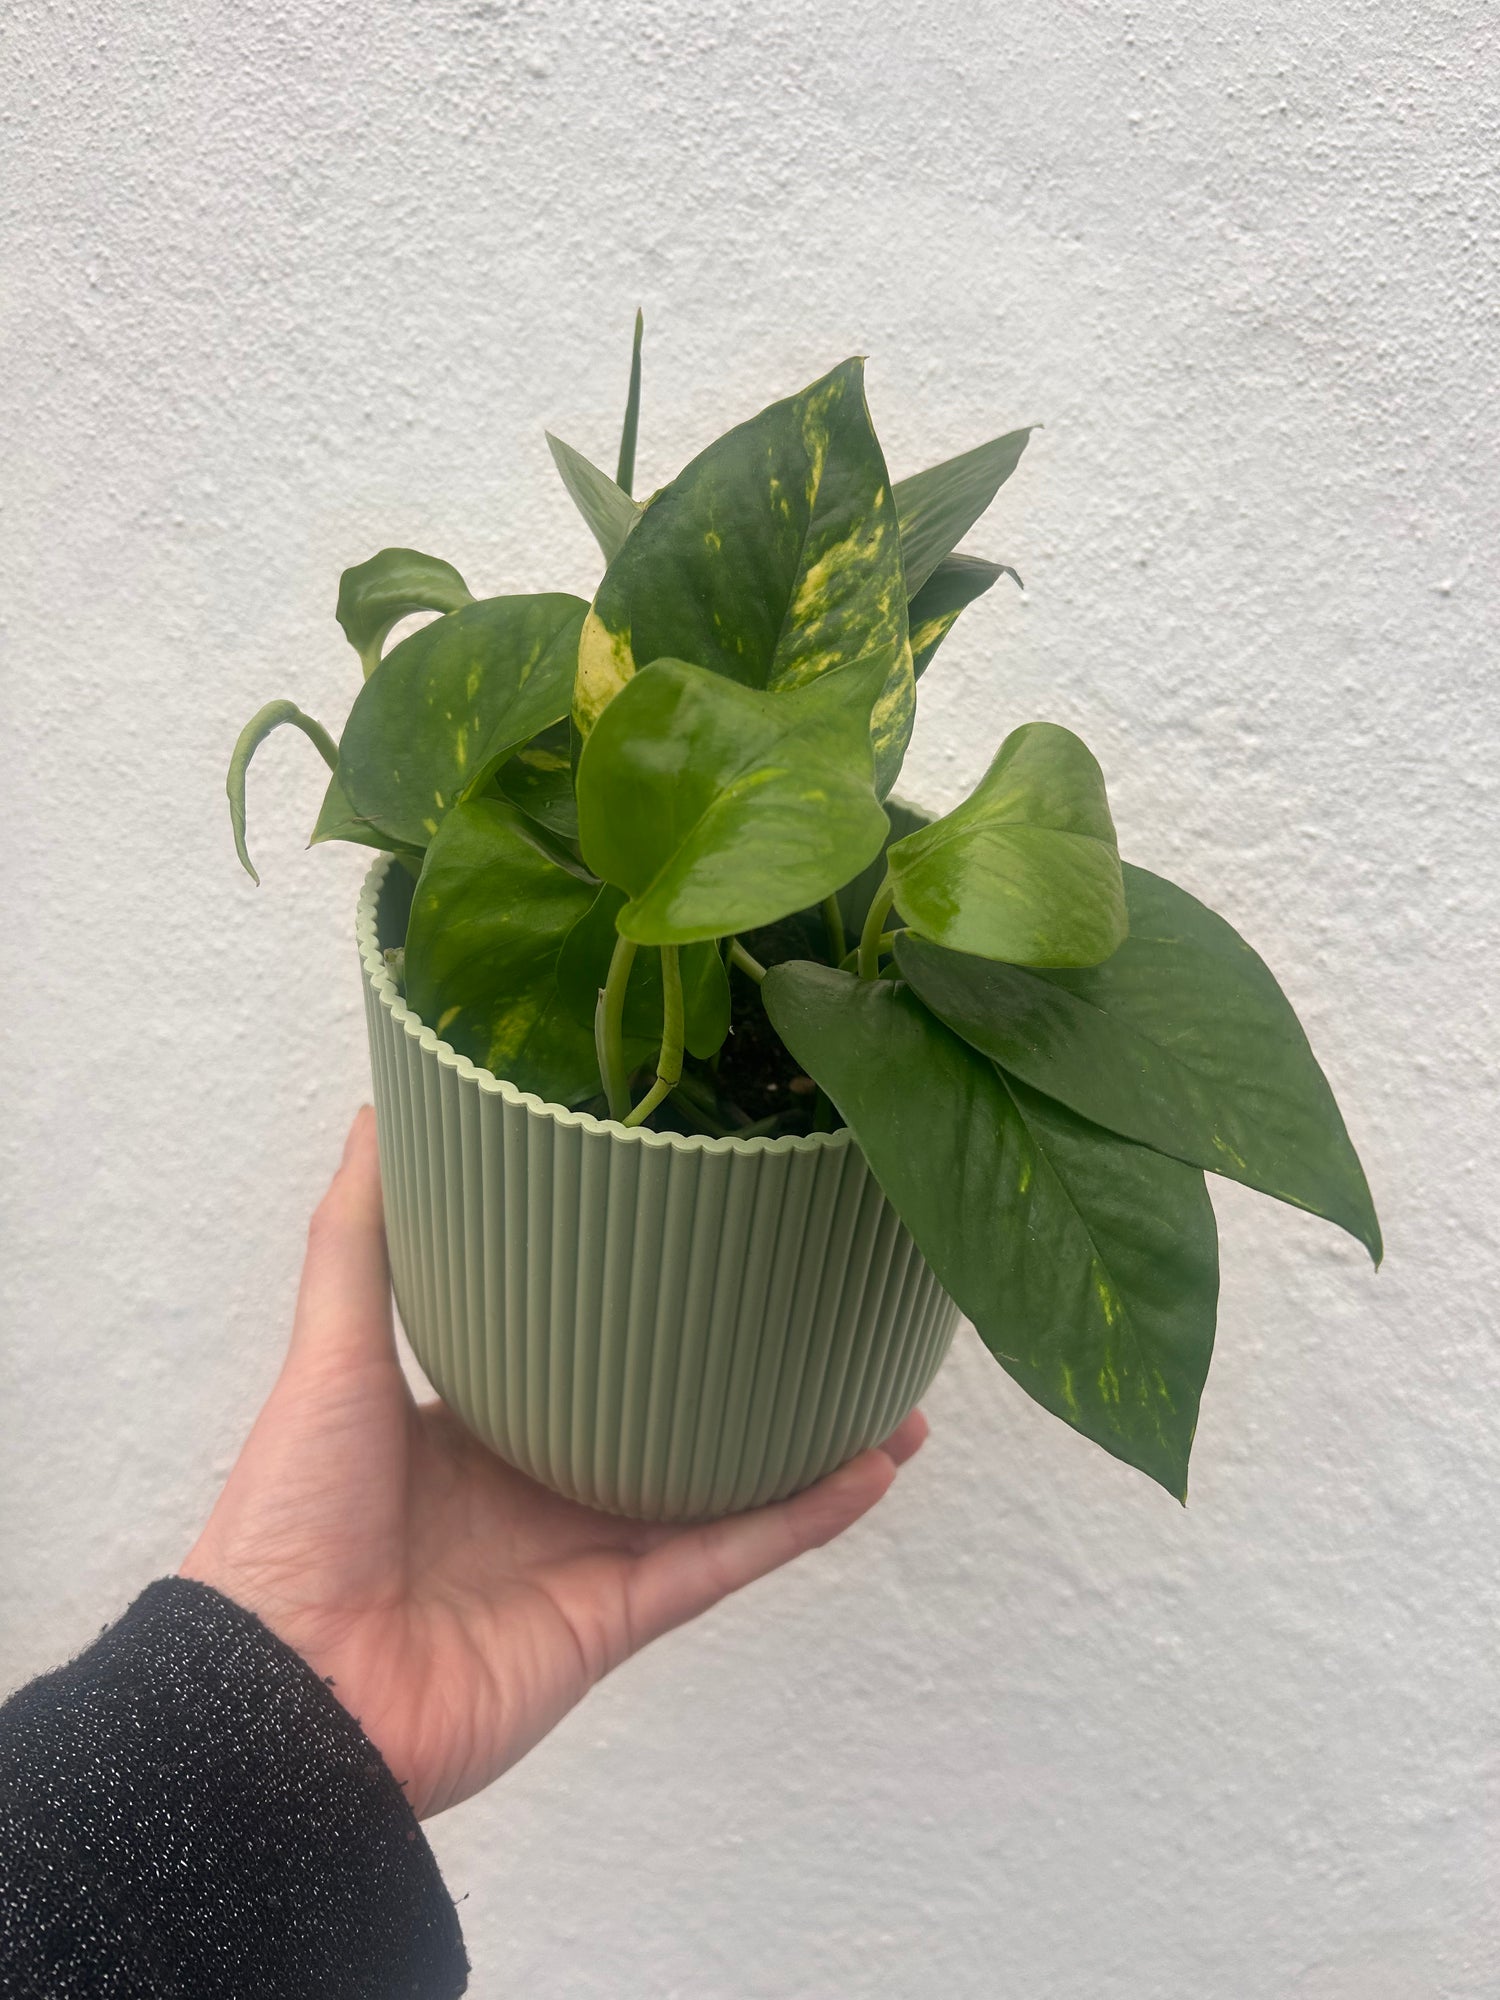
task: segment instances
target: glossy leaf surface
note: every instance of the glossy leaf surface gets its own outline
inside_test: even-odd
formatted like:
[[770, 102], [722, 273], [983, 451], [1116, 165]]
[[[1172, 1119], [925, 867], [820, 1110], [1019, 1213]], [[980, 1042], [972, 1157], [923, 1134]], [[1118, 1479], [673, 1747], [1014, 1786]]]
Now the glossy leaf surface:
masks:
[[339, 748], [338, 780], [353, 813], [396, 842], [418, 848], [428, 844], [445, 814], [460, 798], [480, 788], [506, 755], [567, 714], [583, 601], [564, 593], [489, 598], [435, 622], [395, 646], [361, 690], [352, 708]]
[[1100, 1125], [1339, 1223], [1380, 1259], [1381, 1238], [1370, 1192], [1327, 1080], [1289, 1003], [1269, 969], [1228, 923], [1172, 883], [1128, 864], [1124, 869], [1130, 934], [1113, 957], [1093, 969], [1037, 973], [947, 951], [908, 936], [897, 941], [897, 964], [927, 1005], [971, 1044], [1032, 1086]]
[[570, 749], [570, 724], [566, 718], [540, 733], [503, 763], [495, 777], [498, 790], [554, 836], [570, 844], [576, 844], [578, 828]]
[[[598, 997], [605, 983], [618, 937], [615, 919], [626, 900], [624, 892], [607, 883], [565, 941], [558, 965], [558, 989], [577, 1022], [592, 1029]], [[694, 1056], [707, 1061], [722, 1046], [730, 1026], [731, 997], [727, 972], [717, 946], [709, 941], [681, 947], [679, 966], [683, 988], [686, 1048]], [[624, 1033], [638, 1060], [660, 1047], [663, 1023], [663, 994], [660, 952], [646, 947], [635, 956], [627, 986], [623, 1015]]]
[[890, 788], [910, 735], [914, 700], [899, 530], [883, 459], [864, 401], [862, 365], [857, 359], [721, 437], [650, 501], [599, 587], [581, 639], [574, 716], [585, 735], [638, 668], [664, 657], [690, 661], [748, 689], [786, 692], [857, 662], [881, 665], [882, 691], [871, 718], [880, 793]]
[[1125, 901], [1115, 834], [1099, 765], [1078, 737], [1054, 724], [1033, 723], [1011, 732], [975, 791], [952, 812], [892, 846], [888, 859], [900, 915], [913, 930], [953, 949], [1019, 964], [1062, 966], [1094, 965], [1118, 947], [1126, 931]]
[[999, 489], [1015, 469], [1030, 436], [1030, 427], [1009, 433], [897, 483], [893, 490], [899, 519], [907, 594], [915, 598], [937, 567], [988, 508]]
[[831, 1096], [929, 1263], [1001, 1364], [1033, 1398], [1087, 1436], [1183, 1498], [1198, 1406], [1212, 1351], [1218, 1286], [1217, 1230], [1201, 1172], [1102, 1130], [1011, 1078], [935, 1019], [909, 987], [794, 962], [771, 970], [761, 991], [773, 1024], [799, 1063]]
[[642, 943], [691, 943], [770, 923], [833, 892], [878, 852], [888, 826], [873, 789], [868, 715], [884, 675], [883, 663], [823, 676], [790, 693], [765, 694], [679, 660], [659, 660], [636, 675], [603, 713], [584, 746], [577, 774], [581, 848], [590, 868], [630, 897], [617, 918], [619, 932]]
[[857, 943], [871, 903], [882, 884], [886, 873], [888, 849], [894, 842], [931, 823], [931, 816], [895, 799], [887, 799], [884, 803], [888, 826], [883, 847], [873, 860], [855, 877], [839, 889], [839, 902], [848, 944], [852, 947]]
[[1001, 575], [1009, 575], [1020, 585], [1020, 574], [1010, 565], [967, 556], [948, 555], [938, 565], [908, 606], [914, 675], [919, 679], [963, 610], [994, 585]]
[[481, 799], [458, 806], [447, 815], [429, 847], [414, 895], [405, 946], [405, 992], [408, 1005], [444, 1040], [476, 1063], [549, 1101], [567, 1105], [598, 1092], [600, 1083], [593, 1035], [562, 1005], [557, 988], [557, 959], [568, 933], [593, 902], [598, 887], [581, 870], [567, 866], [528, 819], [505, 800]]
[[332, 739], [324, 728], [289, 700], [284, 699], [270, 702], [256, 714], [240, 733], [233, 750], [226, 780], [226, 788], [237, 855], [246, 871], [258, 886], [260, 878], [249, 857], [246, 841], [246, 784], [249, 765], [260, 744], [278, 727], [289, 725], [303, 731], [330, 767], [336, 766], [337, 752]]
[[366, 680], [379, 662], [386, 637], [398, 621], [419, 611], [454, 612], [475, 601], [459, 572], [446, 562], [412, 549], [385, 548], [366, 562], [342, 572], [335, 616], [360, 658]]
[[607, 561], [614, 560], [643, 510], [614, 481], [573, 448], [548, 431], [547, 442], [564, 483]]

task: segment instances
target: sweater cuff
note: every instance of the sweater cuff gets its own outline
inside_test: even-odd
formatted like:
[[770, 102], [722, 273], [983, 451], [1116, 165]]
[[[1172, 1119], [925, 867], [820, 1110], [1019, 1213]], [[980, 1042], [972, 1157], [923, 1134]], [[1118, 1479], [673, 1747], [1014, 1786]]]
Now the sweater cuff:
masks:
[[45, 1966], [48, 1995], [148, 1991], [160, 1995], [352, 1996], [444, 2000], [465, 1990], [468, 1969], [456, 1915], [427, 1842], [389, 1769], [351, 1715], [302, 1659], [249, 1612], [206, 1585], [177, 1578], [155, 1582], [72, 1664], [31, 1682], [0, 1711], [0, 1967]]

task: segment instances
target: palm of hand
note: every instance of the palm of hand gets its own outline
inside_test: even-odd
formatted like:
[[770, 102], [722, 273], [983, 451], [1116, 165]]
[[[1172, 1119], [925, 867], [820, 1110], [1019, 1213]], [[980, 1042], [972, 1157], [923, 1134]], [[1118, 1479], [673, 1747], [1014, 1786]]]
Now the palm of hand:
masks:
[[629, 1522], [567, 1502], [516, 1472], [472, 1439], [440, 1404], [415, 1405], [394, 1346], [372, 1114], [357, 1118], [340, 1172], [313, 1222], [290, 1355], [183, 1573], [213, 1585], [255, 1612], [329, 1681], [384, 1756], [420, 1817], [443, 1810], [490, 1782], [536, 1743], [607, 1672], [652, 1638], [708, 1608], [726, 1594], [838, 1533], [877, 1500], [926, 1432], [916, 1415], [892, 1438], [793, 1500], [724, 1521], [683, 1528]]

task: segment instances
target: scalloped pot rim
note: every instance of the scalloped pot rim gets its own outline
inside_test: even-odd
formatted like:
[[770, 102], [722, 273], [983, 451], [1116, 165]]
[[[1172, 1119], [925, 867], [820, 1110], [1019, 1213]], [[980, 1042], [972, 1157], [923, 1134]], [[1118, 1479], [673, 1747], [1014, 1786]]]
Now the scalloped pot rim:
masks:
[[382, 1006], [409, 1038], [463, 1078], [473, 1080], [479, 1088], [561, 1124], [604, 1133], [616, 1142], [688, 1152], [753, 1154], [761, 1152], [814, 1153], [850, 1146], [853, 1136], [847, 1125], [832, 1133], [746, 1138], [656, 1132], [555, 1105], [480, 1066], [445, 1042], [405, 1004], [385, 963], [377, 932], [379, 896], [395, 857], [380, 854], [369, 869], [357, 904], [356, 935], [365, 976]]

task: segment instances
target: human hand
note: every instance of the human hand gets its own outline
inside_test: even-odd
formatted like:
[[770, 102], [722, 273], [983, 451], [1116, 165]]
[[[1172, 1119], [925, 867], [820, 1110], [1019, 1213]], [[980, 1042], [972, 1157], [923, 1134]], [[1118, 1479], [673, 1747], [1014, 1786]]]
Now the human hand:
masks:
[[768, 1572], [841, 1533], [878, 1500], [928, 1431], [916, 1412], [887, 1440], [789, 1501], [699, 1526], [645, 1525], [596, 1512], [556, 1496], [492, 1455], [438, 1402], [416, 1405], [398, 1361], [394, 1337], [373, 1112], [364, 1108], [353, 1123], [341, 1166], [311, 1225], [290, 1349], [280, 1375], [182, 1571], [249, 1608], [326, 1679], [378, 1748], [421, 1818], [439, 1812], [481, 1789], [526, 1753], [599, 1679], [642, 1646]]

